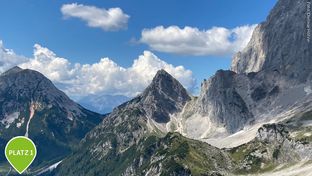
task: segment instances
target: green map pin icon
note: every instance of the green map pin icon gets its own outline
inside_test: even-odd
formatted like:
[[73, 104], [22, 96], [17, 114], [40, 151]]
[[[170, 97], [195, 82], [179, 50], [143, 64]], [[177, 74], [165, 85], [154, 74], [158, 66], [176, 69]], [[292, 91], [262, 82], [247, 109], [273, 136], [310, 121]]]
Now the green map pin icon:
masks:
[[19, 136], [12, 138], [7, 144], [5, 148], [5, 155], [7, 159], [14, 169], [20, 174], [22, 174], [31, 164], [35, 158], [37, 153], [36, 147], [32, 140], [26, 137], [22, 136]]

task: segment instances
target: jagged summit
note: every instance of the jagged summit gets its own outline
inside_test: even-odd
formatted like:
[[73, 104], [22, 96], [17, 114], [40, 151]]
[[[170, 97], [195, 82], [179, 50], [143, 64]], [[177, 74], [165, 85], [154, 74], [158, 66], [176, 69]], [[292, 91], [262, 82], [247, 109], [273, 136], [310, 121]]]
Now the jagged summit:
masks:
[[271, 12], [266, 21], [262, 23], [256, 28], [248, 45], [243, 51], [236, 54], [233, 59], [231, 69], [238, 73], [245, 73], [263, 71], [276, 71], [290, 78], [294, 78], [300, 81], [306, 81], [307, 78], [311, 77], [312, 67], [312, 41], [308, 42], [307, 39], [307, 1], [299, 0], [280, 0]]
[[155, 122], [165, 124], [170, 121], [170, 116], [175, 114], [181, 112], [184, 106], [187, 102], [191, 100], [191, 96], [187, 92], [185, 88], [172, 76], [169, 73], [162, 69], [157, 72], [149, 86], [139, 95], [133, 99], [129, 101], [124, 103], [116, 108], [114, 110], [112, 114], [116, 113], [120, 111], [138, 109], [142, 112], [147, 119], [153, 119]]
[[158, 71], [154, 77], [151, 83], [142, 94], [143, 94], [143, 96], [152, 92], [156, 89], [160, 90], [159, 94], [160, 93], [164, 94], [174, 99], [176, 99], [179, 97], [181, 97], [183, 99], [187, 98], [189, 96], [185, 88], [172, 76], [167, 72], [164, 70], [162, 69]]
[[154, 78], [156, 78], [162, 75], [164, 75], [172, 77], [168, 72], [163, 69], [159, 69], [161, 70], [158, 70]]
[[158, 71], [154, 78], [152, 82], [141, 95], [141, 101], [146, 112], [148, 116], [153, 118], [157, 122], [162, 123], [167, 123], [170, 119], [170, 114], [178, 111], [182, 109], [184, 105], [190, 98], [185, 88], [174, 78], [168, 73], [163, 69]]
[[167, 72], [163, 69], [162, 69], [158, 71], [157, 72], [152, 81], [150, 85], [150, 87], [154, 87], [159, 85], [168, 80], [170, 80], [171, 83], [175, 84], [180, 83]]

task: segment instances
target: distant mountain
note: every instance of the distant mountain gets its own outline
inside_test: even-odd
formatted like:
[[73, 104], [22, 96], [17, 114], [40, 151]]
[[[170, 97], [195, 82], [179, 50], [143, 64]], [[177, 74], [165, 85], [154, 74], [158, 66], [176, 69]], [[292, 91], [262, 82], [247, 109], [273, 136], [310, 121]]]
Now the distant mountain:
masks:
[[[0, 75], [0, 145], [3, 149], [5, 145], [12, 137], [19, 135], [28, 137], [33, 140], [37, 147], [38, 152], [36, 159], [32, 165], [33, 169], [43, 166], [61, 159], [72, 151], [82, 138], [103, 119], [102, 115], [90, 111], [85, 109], [71, 100], [62, 92], [55, 87], [52, 82], [40, 73], [36, 71], [15, 67]], [[0, 162], [6, 162], [4, 155], [0, 155]]]
[[93, 95], [89, 95], [78, 100], [78, 103], [84, 107], [92, 111], [99, 113], [104, 114], [112, 112], [113, 108], [114, 108], [129, 100], [130, 100], [130, 98], [125, 96], [119, 95], [95, 95], [91, 94]]

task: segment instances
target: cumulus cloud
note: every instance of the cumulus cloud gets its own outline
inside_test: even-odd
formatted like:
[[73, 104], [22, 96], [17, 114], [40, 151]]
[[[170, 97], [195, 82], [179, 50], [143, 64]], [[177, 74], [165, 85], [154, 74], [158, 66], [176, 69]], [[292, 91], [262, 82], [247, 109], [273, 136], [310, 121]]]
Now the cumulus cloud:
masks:
[[19, 64], [27, 61], [27, 58], [22, 56], [16, 55], [13, 50], [7, 49], [4, 46], [2, 41], [0, 39], [0, 73], [4, 72], [5, 71], [10, 68]]
[[187, 26], [182, 29], [177, 26], [170, 26], [166, 28], [163, 26], [158, 26], [154, 28], [148, 29], [143, 29], [141, 36], [140, 42], [148, 45], [151, 49], [162, 52], [172, 53], [186, 55], [193, 55], [197, 56], [204, 55], [220, 55], [222, 56], [231, 55], [238, 51], [242, 50], [248, 43], [251, 37], [253, 31], [256, 25], [247, 25], [229, 29], [222, 27], [214, 27], [210, 29], [206, 30], [200, 30], [197, 28]]
[[106, 31], [114, 31], [122, 29], [127, 28], [128, 18], [129, 20], [130, 16], [126, 14], [119, 8], [112, 8], [108, 9], [98, 8], [94, 6], [90, 6], [74, 3], [70, 4], [66, 4], [62, 5], [61, 10], [62, 13], [65, 18], [68, 18], [73, 17], [78, 18], [86, 22], [88, 26], [100, 28]]
[[58, 83], [69, 84], [74, 80], [72, 80], [75, 76], [77, 69], [81, 66], [78, 64], [72, 65], [67, 59], [56, 56], [56, 54], [47, 48], [43, 47], [38, 44], [34, 44], [34, 51], [33, 58], [28, 59], [27, 62], [25, 62], [19, 65], [20, 67], [25, 68], [36, 70], [42, 73], [46, 76], [52, 81]]
[[181, 82], [188, 90], [192, 91], [195, 85], [195, 80], [191, 71], [186, 69], [182, 66], [174, 66], [165, 62], [149, 51], [145, 51], [133, 62], [132, 66], [125, 68], [120, 66], [112, 60], [108, 58], [102, 58], [99, 62], [91, 64], [86, 64], [72, 63], [67, 59], [58, 56], [52, 51], [47, 48], [43, 47], [38, 44], [35, 44], [33, 58], [21, 58], [10, 50], [4, 49], [6, 51], [11, 54], [9, 58], [5, 58], [0, 55], [0, 62], [8, 61], [9, 59], [18, 60], [17, 62], [13, 62], [4, 67], [0, 67], [0, 70], [5, 70], [16, 65], [25, 68], [36, 70], [42, 73], [55, 83], [62, 90], [72, 97], [78, 98], [93, 94], [124, 95], [130, 97], [132, 97], [143, 91], [150, 83], [158, 70], [164, 69]]

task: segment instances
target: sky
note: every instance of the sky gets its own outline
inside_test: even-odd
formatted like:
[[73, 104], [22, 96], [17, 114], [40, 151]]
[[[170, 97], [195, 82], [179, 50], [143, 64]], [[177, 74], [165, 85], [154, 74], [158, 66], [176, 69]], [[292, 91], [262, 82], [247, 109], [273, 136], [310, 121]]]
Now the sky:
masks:
[[229, 69], [232, 55], [246, 46], [256, 25], [264, 21], [277, 0], [268, 0], [264, 1], [256, 0], [199, 0], [195, 1], [187, 0], [133, 0], [129, 1], [121, 0], [57, 1], [52, 0], [48, 1], [30, 0], [26, 1], [14, 0], [1, 0], [0, 5], [0, 73], [15, 65], [39, 71], [49, 78], [61, 89], [72, 97], [82, 97], [91, 94], [104, 94], [134, 96], [141, 92], [151, 81], [157, 70], [163, 68], [180, 81], [191, 93], [196, 94], [201, 81], [210, 77], [219, 69]]

